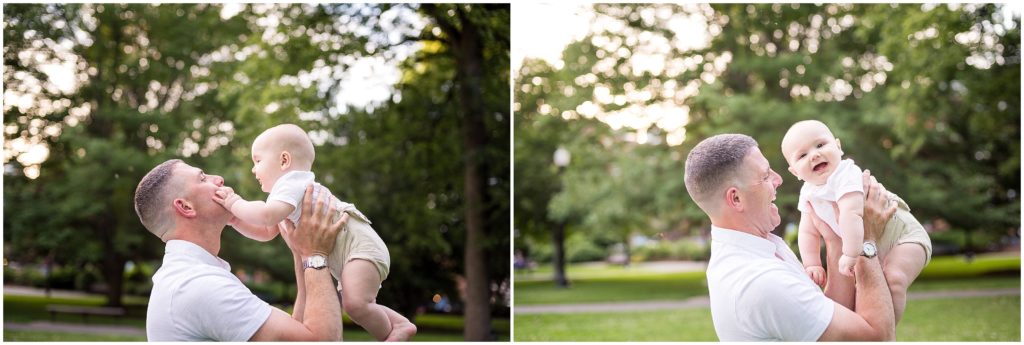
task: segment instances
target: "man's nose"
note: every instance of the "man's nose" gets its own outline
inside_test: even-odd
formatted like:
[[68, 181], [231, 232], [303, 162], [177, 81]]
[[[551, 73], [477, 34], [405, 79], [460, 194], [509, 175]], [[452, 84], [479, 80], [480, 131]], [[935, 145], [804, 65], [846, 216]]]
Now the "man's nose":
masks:
[[772, 171], [772, 179], [773, 185], [777, 188], [783, 183], [781, 176], [773, 170]]
[[214, 175], [216, 176], [213, 176], [214, 182], [218, 187], [222, 187], [224, 185], [224, 181], [223, 177]]

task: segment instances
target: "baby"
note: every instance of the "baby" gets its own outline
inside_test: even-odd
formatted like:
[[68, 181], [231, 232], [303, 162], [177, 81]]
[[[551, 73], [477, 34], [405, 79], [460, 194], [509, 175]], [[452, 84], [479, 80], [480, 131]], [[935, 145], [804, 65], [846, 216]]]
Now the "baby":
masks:
[[[297, 225], [301, 213], [300, 206], [307, 186], [314, 181], [314, 174], [311, 170], [315, 155], [313, 145], [305, 132], [296, 125], [284, 124], [266, 130], [255, 139], [252, 146], [253, 173], [261, 185], [262, 191], [270, 193], [266, 201], [247, 201], [232, 192], [232, 188], [224, 187], [217, 191], [214, 200], [221, 204], [237, 218], [232, 226], [246, 237], [261, 241], [269, 241], [279, 234], [278, 224], [287, 219]], [[333, 275], [339, 282], [338, 288], [341, 293], [343, 309], [352, 319], [379, 340], [406, 340], [416, 333], [416, 327], [400, 314], [375, 302], [379, 287], [389, 273], [390, 259], [386, 245], [369, 224], [369, 220], [351, 204], [340, 201], [332, 195], [331, 199], [341, 212], [347, 212], [350, 217], [345, 229], [338, 234], [334, 250], [327, 256], [327, 265]], [[314, 196], [321, 191], [330, 193], [317, 183]]]
[[[819, 121], [809, 120], [797, 122], [789, 129], [782, 141], [782, 152], [789, 166], [789, 171], [804, 182], [800, 195], [798, 208], [802, 213], [799, 225], [798, 241], [800, 254], [807, 273], [816, 284], [823, 287], [827, 276], [820, 260], [820, 239], [824, 231], [834, 231], [842, 240], [842, 255], [838, 261], [829, 263], [829, 268], [836, 267], [844, 276], [852, 276], [855, 262], [862, 249], [864, 234], [862, 214], [864, 191], [861, 169], [850, 159], [843, 160], [840, 140], [835, 138], [827, 126]], [[909, 211], [907, 204], [895, 194], [890, 194], [889, 198], [898, 204], [896, 213], [888, 222], [877, 246], [885, 277], [891, 291], [896, 320], [899, 321], [905, 308], [907, 289], [930, 259], [932, 250], [929, 235]], [[851, 285], [848, 296], [835, 296], [836, 300], [848, 308], [853, 308], [854, 289]], [[816, 228], [809, 215], [812, 210], [830, 229]]]

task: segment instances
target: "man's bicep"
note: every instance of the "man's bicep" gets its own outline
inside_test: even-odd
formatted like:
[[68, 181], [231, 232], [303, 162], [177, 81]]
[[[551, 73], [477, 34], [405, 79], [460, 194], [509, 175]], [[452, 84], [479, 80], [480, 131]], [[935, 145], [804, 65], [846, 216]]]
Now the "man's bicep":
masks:
[[291, 317], [289, 314], [275, 307], [270, 316], [249, 340], [252, 341], [317, 341], [305, 325]]
[[833, 341], [870, 340], [866, 336], [871, 334], [873, 331], [869, 324], [862, 317], [851, 310], [838, 303], [833, 302], [835, 305], [832, 320], [817, 341]]

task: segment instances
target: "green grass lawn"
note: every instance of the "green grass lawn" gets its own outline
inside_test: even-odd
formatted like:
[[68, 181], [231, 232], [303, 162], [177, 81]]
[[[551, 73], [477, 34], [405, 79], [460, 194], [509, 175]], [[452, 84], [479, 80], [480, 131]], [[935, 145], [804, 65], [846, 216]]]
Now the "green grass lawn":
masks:
[[[514, 341], [717, 341], [708, 308], [615, 313], [547, 314], [515, 316], [516, 333]], [[1015, 296], [920, 300], [910, 301], [904, 319], [897, 328], [897, 341], [1020, 341], [1020, 296]]]
[[[662, 273], [637, 267], [588, 265], [570, 265], [567, 269], [572, 284], [568, 289], [558, 288], [548, 279], [538, 279], [539, 275], [550, 277], [549, 267], [542, 267], [533, 273], [517, 274], [514, 289], [515, 305], [560, 304], [663, 300], [681, 300], [689, 297], [707, 295], [705, 272]], [[958, 290], [1020, 287], [1020, 257], [1016, 255], [980, 255], [972, 262], [968, 263], [961, 257], [935, 257], [911, 287], [910, 291]]]
[[[40, 296], [28, 296], [4, 295], [3, 313], [5, 322], [25, 323], [41, 320], [50, 321], [50, 314], [44, 309], [47, 304], [65, 304], [99, 306], [105, 302], [102, 296], [94, 296], [75, 298], [48, 298]], [[417, 317], [415, 321], [418, 327], [418, 332], [413, 341], [462, 341], [463, 320], [461, 316], [453, 315], [425, 314]], [[51, 332], [43, 331], [8, 331], [3, 334], [3, 341], [145, 341], [144, 337]], [[141, 329], [145, 327], [146, 299], [138, 297], [126, 297], [125, 302], [129, 315], [121, 318], [89, 316], [88, 324], [105, 324], [135, 326]], [[371, 335], [359, 326], [351, 322], [346, 316], [344, 320], [344, 339], [358, 341], [374, 341]], [[492, 325], [500, 341], [508, 341], [510, 337], [510, 319], [493, 319]], [[81, 324], [82, 320], [79, 315], [65, 315], [56, 316], [56, 322]]]
[[99, 334], [79, 333], [69, 333], [42, 331], [8, 330], [3, 330], [3, 341], [7, 342], [12, 341], [34, 341], [57, 342], [69, 342], [73, 341], [78, 342], [146, 342], [145, 336], [128, 336]]
[[549, 281], [515, 282], [514, 287], [515, 305], [608, 302], [646, 300], [672, 300], [683, 299], [694, 296], [707, 294], [704, 272], [686, 272], [682, 273], [661, 273], [608, 278], [574, 279], [569, 289], [557, 288]]

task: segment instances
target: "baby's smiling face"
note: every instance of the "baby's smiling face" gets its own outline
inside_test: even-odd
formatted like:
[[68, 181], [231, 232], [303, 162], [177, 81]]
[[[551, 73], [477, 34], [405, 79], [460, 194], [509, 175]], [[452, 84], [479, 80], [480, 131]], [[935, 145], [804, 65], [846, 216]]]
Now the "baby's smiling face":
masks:
[[263, 192], [269, 193], [278, 179], [286, 172], [282, 167], [281, 162], [281, 154], [284, 152], [278, 146], [271, 143], [274, 141], [271, 135], [261, 135], [253, 141], [252, 152], [252, 158], [254, 165], [251, 171], [255, 176], [259, 183]]
[[802, 121], [792, 126], [784, 137], [782, 145], [782, 152], [789, 166], [789, 171], [801, 180], [809, 182], [815, 185], [822, 185], [826, 183], [829, 177], [835, 170], [842, 158], [841, 143], [822, 122], [814, 121]]

